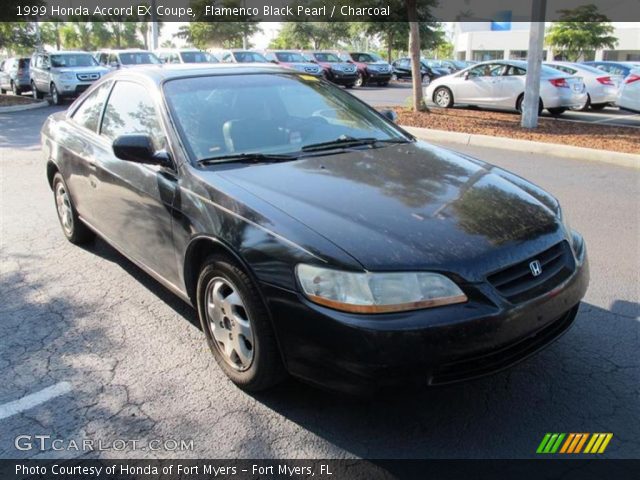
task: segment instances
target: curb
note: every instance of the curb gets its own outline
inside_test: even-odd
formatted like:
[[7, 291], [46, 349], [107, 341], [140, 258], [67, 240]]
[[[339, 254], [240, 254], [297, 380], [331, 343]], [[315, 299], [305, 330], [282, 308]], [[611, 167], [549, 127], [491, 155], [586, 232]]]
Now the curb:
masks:
[[11, 106], [0, 107], [0, 114], [5, 113], [11, 113], [40, 108], [50, 105], [46, 100], [39, 102], [21, 105], [17, 105]]
[[515, 139], [504, 137], [494, 137], [486, 135], [464, 133], [405, 126], [400, 127], [420, 139], [435, 142], [456, 143], [466, 145], [511, 150], [527, 153], [545, 154], [560, 157], [580, 160], [593, 161], [640, 169], [640, 155], [557, 144]]

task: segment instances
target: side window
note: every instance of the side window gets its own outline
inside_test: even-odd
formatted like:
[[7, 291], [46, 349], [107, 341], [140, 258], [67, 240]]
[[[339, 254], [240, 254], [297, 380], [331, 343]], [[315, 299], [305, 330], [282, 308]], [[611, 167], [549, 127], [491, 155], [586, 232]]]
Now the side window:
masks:
[[163, 149], [166, 145], [165, 139], [157, 113], [150, 95], [144, 87], [135, 83], [124, 81], [118, 81], [113, 88], [106, 107], [102, 123], [101, 134], [112, 140], [123, 134], [132, 134], [136, 133], [150, 135], [153, 140], [156, 149]]
[[72, 116], [72, 120], [77, 123], [92, 131], [97, 132], [101, 113], [112, 83], [107, 81], [90, 94], [86, 98]]
[[228, 63], [232, 61], [231, 58], [231, 54], [229, 53], [227, 53], [222, 57], [222, 61]]
[[173, 53], [171, 57], [171, 63], [178, 64], [180, 63], [180, 59], [177, 53]]
[[47, 55], [43, 56], [41, 58], [40, 66], [43, 68], [48, 68], [50, 67], [49, 56]]
[[119, 62], [116, 54], [110, 54], [108, 58], [108, 62], [110, 66], [112, 64], [119, 65]]
[[504, 75], [509, 76], [522, 76], [526, 74], [525, 70], [521, 68], [513, 66], [509, 66], [507, 70]]
[[400, 59], [399, 66], [402, 68], [408, 68], [410, 67], [410, 63], [408, 59], [402, 59], [401, 61]]
[[99, 63], [103, 65], [107, 65], [108, 61], [108, 55], [105, 53], [101, 53], [99, 59]]

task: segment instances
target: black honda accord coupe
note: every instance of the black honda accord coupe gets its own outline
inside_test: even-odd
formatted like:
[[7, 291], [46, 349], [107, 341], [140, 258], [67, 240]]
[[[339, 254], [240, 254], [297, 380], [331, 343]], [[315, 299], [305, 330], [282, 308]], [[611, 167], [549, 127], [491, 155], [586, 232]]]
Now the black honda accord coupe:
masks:
[[316, 384], [340, 390], [371, 390], [399, 382], [435, 385], [482, 376], [514, 364], [558, 338], [573, 323], [590, 279], [583, 237], [570, 228], [555, 198], [522, 178], [484, 162], [419, 141], [394, 124], [391, 112], [379, 113], [346, 92], [318, 78], [268, 65], [146, 66], [114, 72], [95, 84], [66, 111], [51, 115], [41, 131], [46, 168], [63, 233], [73, 243], [87, 242], [97, 234], [163, 285], [196, 308], [207, 342], [222, 371], [240, 387], [252, 391], [269, 388], [290, 374]]

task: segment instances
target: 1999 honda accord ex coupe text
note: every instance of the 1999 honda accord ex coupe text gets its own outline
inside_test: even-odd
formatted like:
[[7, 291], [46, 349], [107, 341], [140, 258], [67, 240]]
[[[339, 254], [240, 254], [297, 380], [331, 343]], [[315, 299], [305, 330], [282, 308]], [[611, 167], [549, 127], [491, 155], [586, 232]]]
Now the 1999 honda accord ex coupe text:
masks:
[[582, 237], [570, 228], [553, 196], [519, 177], [488, 164], [417, 140], [394, 124], [392, 112], [379, 113], [346, 92], [317, 77], [272, 65], [153, 65], [117, 71], [97, 82], [66, 111], [53, 114], [41, 130], [47, 172], [63, 233], [73, 243], [86, 242], [97, 233], [146, 272], [196, 308], [208, 343], [222, 371], [241, 388], [254, 391], [272, 386], [289, 374], [329, 388], [365, 392], [394, 383], [442, 384], [480, 376], [509, 366], [552, 342], [571, 326], [588, 285], [587, 255]]

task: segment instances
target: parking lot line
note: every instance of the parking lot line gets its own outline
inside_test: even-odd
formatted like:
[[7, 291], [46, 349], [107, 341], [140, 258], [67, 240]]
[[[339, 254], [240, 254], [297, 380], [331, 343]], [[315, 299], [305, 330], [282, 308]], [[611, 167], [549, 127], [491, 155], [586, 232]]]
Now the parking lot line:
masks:
[[17, 400], [0, 405], [0, 420], [22, 412], [32, 408], [58, 396], [68, 393], [72, 390], [71, 383], [63, 381], [39, 391], [25, 396]]

